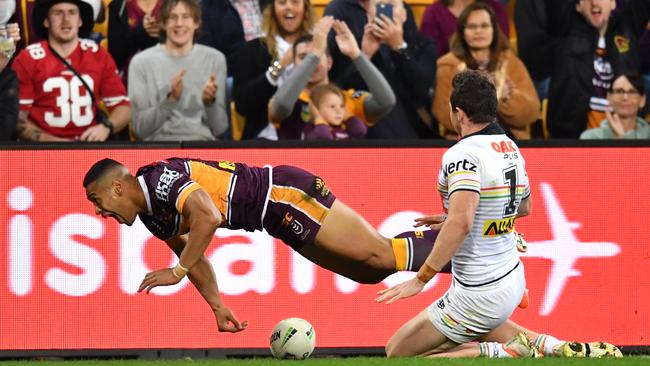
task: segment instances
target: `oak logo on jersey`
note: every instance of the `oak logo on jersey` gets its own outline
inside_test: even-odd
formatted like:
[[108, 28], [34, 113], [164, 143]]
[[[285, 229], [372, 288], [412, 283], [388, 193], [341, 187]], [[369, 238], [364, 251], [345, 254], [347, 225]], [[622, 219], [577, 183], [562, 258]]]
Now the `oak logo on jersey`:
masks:
[[514, 230], [515, 222], [515, 217], [508, 218], [499, 220], [489, 220], [485, 221], [483, 228], [483, 236], [496, 236], [506, 234], [511, 232]]
[[500, 141], [499, 143], [495, 142], [491, 142], [491, 146], [496, 152], [500, 153], [505, 153], [514, 152], [518, 151], [514, 144], [513, 141]]
[[316, 177], [314, 181], [314, 189], [320, 194], [322, 198], [326, 198], [330, 193], [329, 189], [326, 185], [323, 179], [319, 177]]
[[443, 171], [447, 175], [451, 174], [457, 171], [467, 171], [476, 172], [477, 165], [465, 159], [453, 162], [446, 164]]
[[161, 175], [155, 190], [155, 194], [157, 198], [168, 203], [169, 199], [169, 193], [174, 182], [180, 178], [180, 174], [178, 171], [170, 170], [166, 167], [164, 167], [164, 171]]

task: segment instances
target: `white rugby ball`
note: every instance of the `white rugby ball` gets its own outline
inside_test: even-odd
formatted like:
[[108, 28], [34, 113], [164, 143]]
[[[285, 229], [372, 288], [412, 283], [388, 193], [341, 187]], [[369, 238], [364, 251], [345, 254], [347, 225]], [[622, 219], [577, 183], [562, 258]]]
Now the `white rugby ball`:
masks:
[[270, 350], [274, 357], [278, 359], [306, 359], [311, 355], [315, 348], [316, 338], [315, 332], [313, 326], [307, 321], [303, 319], [294, 317], [285, 319], [279, 322], [274, 328], [270, 337]]

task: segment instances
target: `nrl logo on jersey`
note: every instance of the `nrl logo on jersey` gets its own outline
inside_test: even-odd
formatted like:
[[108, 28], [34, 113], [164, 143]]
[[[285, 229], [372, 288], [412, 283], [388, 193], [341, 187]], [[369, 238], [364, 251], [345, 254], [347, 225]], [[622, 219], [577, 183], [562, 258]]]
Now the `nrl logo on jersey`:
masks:
[[488, 220], [484, 222], [483, 229], [483, 236], [496, 236], [509, 233], [514, 230], [515, 222], [515, 217], [510, 217], [512, 218], [508, 218], [500, 220]]
[[180, 178], [180, 173], [176, 171], [170, 170], [166, 167], [164, 167], [164, 171], [161, 175], [158, 182], [155, 192], [157, 198], [166, 202], [170, 201], [169, 200], [169, 194], [171, 187], [174, 182]]

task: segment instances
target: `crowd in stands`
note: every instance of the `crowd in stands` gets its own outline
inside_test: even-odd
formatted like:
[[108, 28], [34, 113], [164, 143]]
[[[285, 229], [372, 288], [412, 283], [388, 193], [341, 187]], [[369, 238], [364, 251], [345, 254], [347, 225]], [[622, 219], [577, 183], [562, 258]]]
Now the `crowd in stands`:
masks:
[[320, 17], [308, 0], [0, 0], [0, 141], [189, 141], [238, 140], [459, 139], [450, 122], [449, 97], [453, 75], [467, 68], [489, 73], [498, 90], [498, 122], [513, 139], [650, 139], [650, 117], [645, 95], [650, 86], [650, 0], [433, 0], [417, 20], [407, 0], [330, 0]]

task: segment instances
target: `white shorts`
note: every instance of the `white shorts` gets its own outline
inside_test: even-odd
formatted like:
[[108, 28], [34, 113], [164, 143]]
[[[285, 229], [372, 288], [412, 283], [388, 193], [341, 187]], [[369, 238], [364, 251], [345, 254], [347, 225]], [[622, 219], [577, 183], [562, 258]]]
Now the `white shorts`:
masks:
[[460, 284], [457, 280], [453, 279], [451, 286], [446, 293], [427, 308], [429, 319], [438, 330], [449, 339], [460, 344], [470, 342], [481, 336], [490, 332], [508, 319], [521, 301], [526, 286], [523, 263], [519, 262], [518, 266], [503, 278], [493, 283], [476, 287], [466, 287]]

